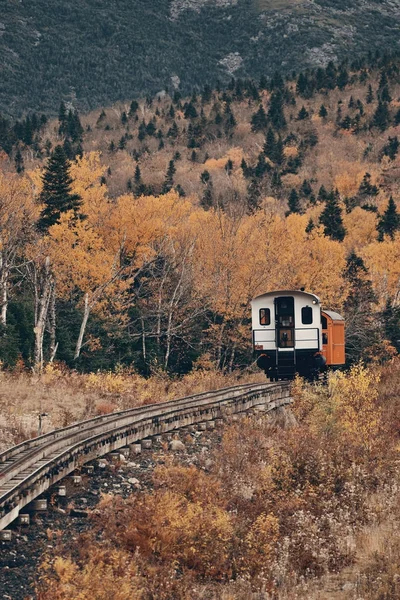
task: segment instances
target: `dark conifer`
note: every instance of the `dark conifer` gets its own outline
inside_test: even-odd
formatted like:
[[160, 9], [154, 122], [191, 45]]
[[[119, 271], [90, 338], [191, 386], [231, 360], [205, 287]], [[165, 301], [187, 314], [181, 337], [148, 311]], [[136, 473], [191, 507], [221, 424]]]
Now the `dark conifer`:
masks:
[[24, 162], [22, 154], [19, 148], [18, 148], [16, 153], [15, 156], [15, 160], [14, 158], [16, 171], [19, 174], [23, 172], [24, 170]]
[[263, 151], [268, 158], [273, 161], [274, 161], [275, 151], [275, 143], [276, 145], [275, 135], [272, 129], [273, 128], [269, 128], [266, 135], [265, 142], [263, 147]]
[[60, 103], [58, 119], [59, 123], [59, 134], [61, 135], [65, 133], [66, 133], [67, 119], [67, 110], [64, 102], [63, 101]]
[[168, 193], [172, 188], [173, 186], [173, 181], [174, 175], [176, 171], [174, 160], [170, 160], [168, 168], [166, 173], [165, 180], [163, 185], [162, 192], [164, 194]]
[[57, 146], [51, 156], [43, 175], [43, 188], [40, 197], [40, 201], [44, 206], [38, 222], [38, 229], [43, 232], [47, 232], [48, 228], [58, 222], [62, 213], [73, 210], [76, 216], [79, 211], [82, 202], [80, 196], [72, 193], [71, 189], [73, 181], [69, 174], [70, 164], [62, 147]]
[[393, 161], [396, 157], [399, 149], [400, 144], [397, 136], [396, 136], [392, 138], [390, 137], [388, 138], [388, 142], [383, 148], [383, 155], [389, 156], [388, 157]]
[[305, 230], [305, 231], [308, 235], [315, 229], [315, 225], [312, 218], [310, 218]]
[[379, 101], [378, 106], [374, 114], [372, 121], [372, 126], [378, 127], [383, 132], [389, 126], [390, 116], [387, 104]]
[[278, 131], [286, 127], [286, 120], [284, 115], [283, 106], [283, 98], [282, 93], [278, 90], [271, 95], [270, 104], [267, 116], [274, 128]]
[[400, 226], [400, 216], [397, 212], [397, 207], [391, 195], [390, 197], [387, 208], [383, 214], [380, 218], [377, 226], [378, 234], [378, 240], [383, 241], [385, 235], [387, 235], [392, 239], [394, 238], [394, 234], [399, 230]]
[[253, 132], [257, 132], [265, 130], [267, 126], [268, 122], [267, 116], [264, 109], [263, 105], [261, 104], [257, 112], [252, 116], [251, 121], [251, 128]]
[[338, 241], [343, 241], [346, 232], [343, 224], [342, 215], [342, 211], [339, 205], [337, 194], [332, 191], [328, 196], [325, 207], [320, 216], [320, 223], [324, 225], [324, 234]]
[[365, 196], [375, 196], [377, 195], [379, 191], [376, 185], [371, 184], [371, 175], [367, 172], [366, 172], [361, 183], [359, 187], [359, 194]]
[[366, 102], [367, 104], [371, 104], [372, 103], [374, 99], [374, 95], [372, 87], [371, 83], [370, 85], [369, 83], [368, 90], [366, 98]]
[[328, 114], [328, 112], [325, 106], [322, 104], [320, 107], [319, 112], [320, 113], [318, 113], [321, 118], [326, 118]]
[[297, 116], [297, 120], [302, 120], [306, 119], [309, 115], [308, 111], [306, 109], [303, 105]]
[[288, 203], [289, 210], [287, 214], [294, 213], [300, 213], [301, 211], [301, 207], [298, 194], [295, 188], [292, 188], [292, 189], [289, 196]]
[[130, 105], [129, 113], [128, 113], [130, 118], [131, 117], [135, 115], [139, 107], [139, 105], [137, 101], [135, 100], [133, 100]]

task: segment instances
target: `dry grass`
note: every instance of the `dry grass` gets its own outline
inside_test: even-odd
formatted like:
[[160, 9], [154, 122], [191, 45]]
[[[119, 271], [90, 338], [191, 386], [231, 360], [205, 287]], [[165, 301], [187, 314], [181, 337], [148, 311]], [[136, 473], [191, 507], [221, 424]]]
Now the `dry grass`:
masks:
[[41, 377], [26, 373], [13, 373], [0, 371], [0, 451], [38, 434], [39, 416], [42, 412], [46, 414], [42, 421], [42, 433], [100, 414], [104, 414], [141, 405], [166, 401], [237, 384], [238, 382], [265, 381], [265, 377], [258, 373], [224, 375], [219, 372], [200, 369], [189, 374], [180, 379], [172, 379], [160, 371], [148, 379], [128, 371], [102, 372], [86, 375], [60, 369], [55, 366], [49, 366]]

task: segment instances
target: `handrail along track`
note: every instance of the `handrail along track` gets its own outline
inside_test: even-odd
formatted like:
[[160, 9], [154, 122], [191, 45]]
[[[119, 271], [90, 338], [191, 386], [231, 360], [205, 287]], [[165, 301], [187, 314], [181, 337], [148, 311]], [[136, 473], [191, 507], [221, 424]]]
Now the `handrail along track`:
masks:
[[147, 405], [93, 418], [31, 439], [0, 453], [0, 531], [17, 517], [21, 509], [55, 483], [76, 469], [96, 458], [122, 447], [148, 437], [168, 432], [190, 425], [242, 412], [261, 404], [266, 405], [266, 410], [270, 411], [290, 403], [288, 381], [275, 384], [245, 384], [187, 397], [173, 401]]

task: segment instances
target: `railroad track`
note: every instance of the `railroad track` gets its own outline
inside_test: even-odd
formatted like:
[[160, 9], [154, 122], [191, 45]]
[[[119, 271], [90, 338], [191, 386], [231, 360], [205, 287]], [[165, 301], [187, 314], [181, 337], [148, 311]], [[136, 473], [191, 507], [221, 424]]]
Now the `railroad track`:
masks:
[[148, 405], [97, 417], [46, 434], [26, 441], [0, 454], [0, 531], [16, 519], [22, 509], [55, 483], [85, 464], [112, 451], [147, 438], [176, 430], [184, 427], [227, 417], [231, 415], [247, 411], [254, 407], [263, 405], [268, 412], [290, 403], [288, 381], [274, 384], [245, 384], [162, 403]]

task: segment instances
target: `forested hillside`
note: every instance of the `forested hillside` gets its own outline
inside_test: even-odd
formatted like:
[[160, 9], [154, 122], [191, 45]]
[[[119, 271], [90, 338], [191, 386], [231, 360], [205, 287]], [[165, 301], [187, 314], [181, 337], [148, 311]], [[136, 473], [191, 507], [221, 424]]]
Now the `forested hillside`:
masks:
[[1, 120], [1, 214], [2, 260], [0, 270], [3, 334], [0, 341], [1, 357], [5, 364], [39, 365], [54, 358], [83, 370], [131, 365], [145, 375], [156, 368], [184, 374], [196, 363], [229, 370], [251, 363], [249, 300], [265, 290], [303, 288], [319, 295], [324, 306], [344, 313], [347, 320], [348, 360], [386, 358], [398, 352], [400, 335], [399, 282], [400, 278], [399, 155], [400, 92], [398, 59], [379, 56], [352, 66], [330, 64], [285, 80], [280, 74], [255, 80], [232, 79], [226, 87], [206, 87], [186, 98], [177, 92], [144, 100], [135, 99], [83, 115], [61, 102], [58, 119], [50, 121], [33, 113], [17, 123]]
[[135, 96], [155, 93], [163, 89], [179, 89], [185, 93], [206, 83], [227, 82], [232, 74], [238, 77], [258, 77], [279, 70], [286, 74], [309, 67], [327, 66], [329, 60], [338, 61], [344, 58], [361, 56], [370, 51], [384, 51], [395, 48], [400, 39], [398, 3], [387, 0], [359, 2], [355, 0], [151, 0], [123, 0], [105, 1], [71, 0], [68, 4], [43, 0], [11, 0], [2, 3], [0, 19], [0, 59], [1, 69], [0, 112], [19, 118], [29, 110], [55, 112], [60, 100], [71, 101], [82, 111]]

